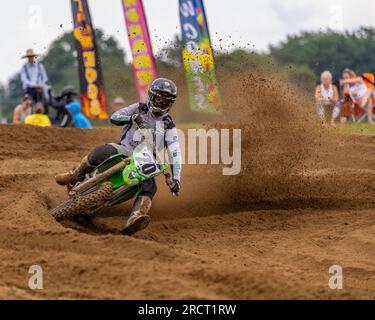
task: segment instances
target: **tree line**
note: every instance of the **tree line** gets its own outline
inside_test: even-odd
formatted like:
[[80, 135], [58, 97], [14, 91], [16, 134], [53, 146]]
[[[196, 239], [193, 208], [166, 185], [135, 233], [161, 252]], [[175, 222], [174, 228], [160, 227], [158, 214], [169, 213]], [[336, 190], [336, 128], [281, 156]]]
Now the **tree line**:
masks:
[[[326, 69], [331, 71], [335, 79], [339, 79], [343, 68], [350, 67], [359, 73], [375, 71], [375, 56], [371, 54], [375, 51], [375, 28], [362, 27], [352, 32], [347, 31], [342, 33], [328, 30], [324, 32], [303, 32], [299, 34], [290, 36], [279, 44], [270, 46], [268, 53], [260, 53], [238, 49], [231, 52], [216, 52], [215, 58], [218, 77], [227, 77], [234, 76], [240, 72], [250, 72], [257, 70], [284, 76], [286, 80], [297, 85], [302, 89], [311, 91], [319, 79], [321, 72]], [[115, 38], [106, 36], [102, 30], [97, 30], [97, 40], [102, 62], [106, 93], [109, 102], [116, 96], [122, 96], [130, 102], [137, 100], [137, 96], [132, 68], [127, 61], [125, 52], [119, 45]], [[50, 82], [53, 86], [55, 92], [59, 92], [65, 85], [72, 85], [79, 88], [76, 53], [72, 34], [68, 32], [62, 35], [52, 43], [47, 52], [41, 59], [47, 70]], [[174, 40], [163, 48], [156, 57], [156, 63], [159, 74], [167, 74], [179, 79], [184, 79], [184, 72], [181, 60], [181, 44], [177, 35]], [[16, 73], [5, 86], [0, 85], [0, 102], [2, 106], [2, 113], [10, 120], [13, 109], [23, 95], [19, 73]], [[183, 81], [180, 85], [184, 85]]]

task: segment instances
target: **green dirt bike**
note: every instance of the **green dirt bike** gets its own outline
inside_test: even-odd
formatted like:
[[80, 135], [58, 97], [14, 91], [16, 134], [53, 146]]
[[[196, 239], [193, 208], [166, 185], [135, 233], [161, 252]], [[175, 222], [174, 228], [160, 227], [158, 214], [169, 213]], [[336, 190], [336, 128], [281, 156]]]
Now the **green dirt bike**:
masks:
[[137, 196], [142, 189], [142, 182], [159, 175], [164, 174], [166, 178], [166, 182], [169, 187], [173, 185], [171, 174], [166, 171], [169, 166], [167, 163], [158, 164], [152, 151], [145, 147], [136, 151], [128, 158], [122, 154], [118, 154], [111, 157], [98, 166], [91, 174], [88, 174], [84, 180], [69, 188], [69, 199], [56, 208], [51, 211], [52, 216], [58, 221], [75, 218], [81, 216], [90, 216], [101, 208], [114, 206], [127, 201]]

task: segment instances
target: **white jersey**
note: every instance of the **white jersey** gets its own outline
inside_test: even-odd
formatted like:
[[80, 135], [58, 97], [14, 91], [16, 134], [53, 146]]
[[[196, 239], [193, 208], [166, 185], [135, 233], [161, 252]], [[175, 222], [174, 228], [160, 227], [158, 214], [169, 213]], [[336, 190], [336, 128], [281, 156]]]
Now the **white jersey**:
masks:
[[356, 84], [352, 86], [349, 86], [349, 94], [353, 101], [357, 101], [359, 100], [366, 95], [368, 89], [364, 83], [361, 82]]
[[333, 86], [331, 83], [330, 85], [328, 89], [328, 91], [323, 84], [321, 84], [320, 89], [320, 93], [323, 99], [325, 100], [329, 100], [333, 99], [334, 95], [334, 91]]

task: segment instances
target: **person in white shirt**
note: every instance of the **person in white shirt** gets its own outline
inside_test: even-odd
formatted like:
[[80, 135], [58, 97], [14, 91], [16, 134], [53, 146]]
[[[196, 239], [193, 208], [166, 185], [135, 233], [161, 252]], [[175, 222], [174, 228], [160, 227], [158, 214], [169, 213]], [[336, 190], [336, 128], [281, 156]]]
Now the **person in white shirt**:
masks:
[[316, 103], [317, 109], [318, 114], [324, 122], [330, 121], [331, 124], [334, 125], [334, 120], [335, 118], [333, 113], [334, 107], [338, 100], [339, 99], [338, 90], [336, 86], [332, 84], [332, 74], [328, 71], [324, 71], [321, 75], [321, 84], [316, 87], [315, 96]]
[[343, 71], [343, 78], [340, 82], [340, 85], [344, 86], [347, 85], [348, 87], [349, 94], [354, 105], [358, 106], [366, 112], [369, 124], [374, 125], [373, 114], [373, 109], [374, 107], [372, 98], [373, 94], [372, 89], [368, 88], [365, 83], [362, 77], [357, 76], [355, 72], [348, 68]]
[[37, 61], [38, 54], [34, 53], [33, 49], [28, 49], [25, 56], [21, 57], [29, 59], [22, 67], [21, 72], [21, 79], [24, 93], [30, 95], [35, 103], [43, 102], [44, 98], [44, 93], [47, 88], [48, 77], [45, 69], [43, 65]]
[[15, 124], [23, 124], [26, 117], [32, 114], [32, 98], [28, 95], [26, 94], [23, 99], [21, 104], [15, 107], [13, 114], [13, 119], [12, 123]]

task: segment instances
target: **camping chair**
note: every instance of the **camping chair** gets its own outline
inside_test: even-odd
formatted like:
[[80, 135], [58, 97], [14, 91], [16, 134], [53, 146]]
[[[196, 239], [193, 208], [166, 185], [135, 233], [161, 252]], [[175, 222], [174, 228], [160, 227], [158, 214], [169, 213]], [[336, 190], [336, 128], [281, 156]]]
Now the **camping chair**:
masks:
[[[358, 106], [359, 105], [352, 104], [351, 111], [351, 118], [352, 122], [359, 123], [364, 122], [366, 119], [367, 121], [367, 115], [366, 111]], [[373, 115], [372, 117], [375, 122], [375, 108], [373, 108]]]

